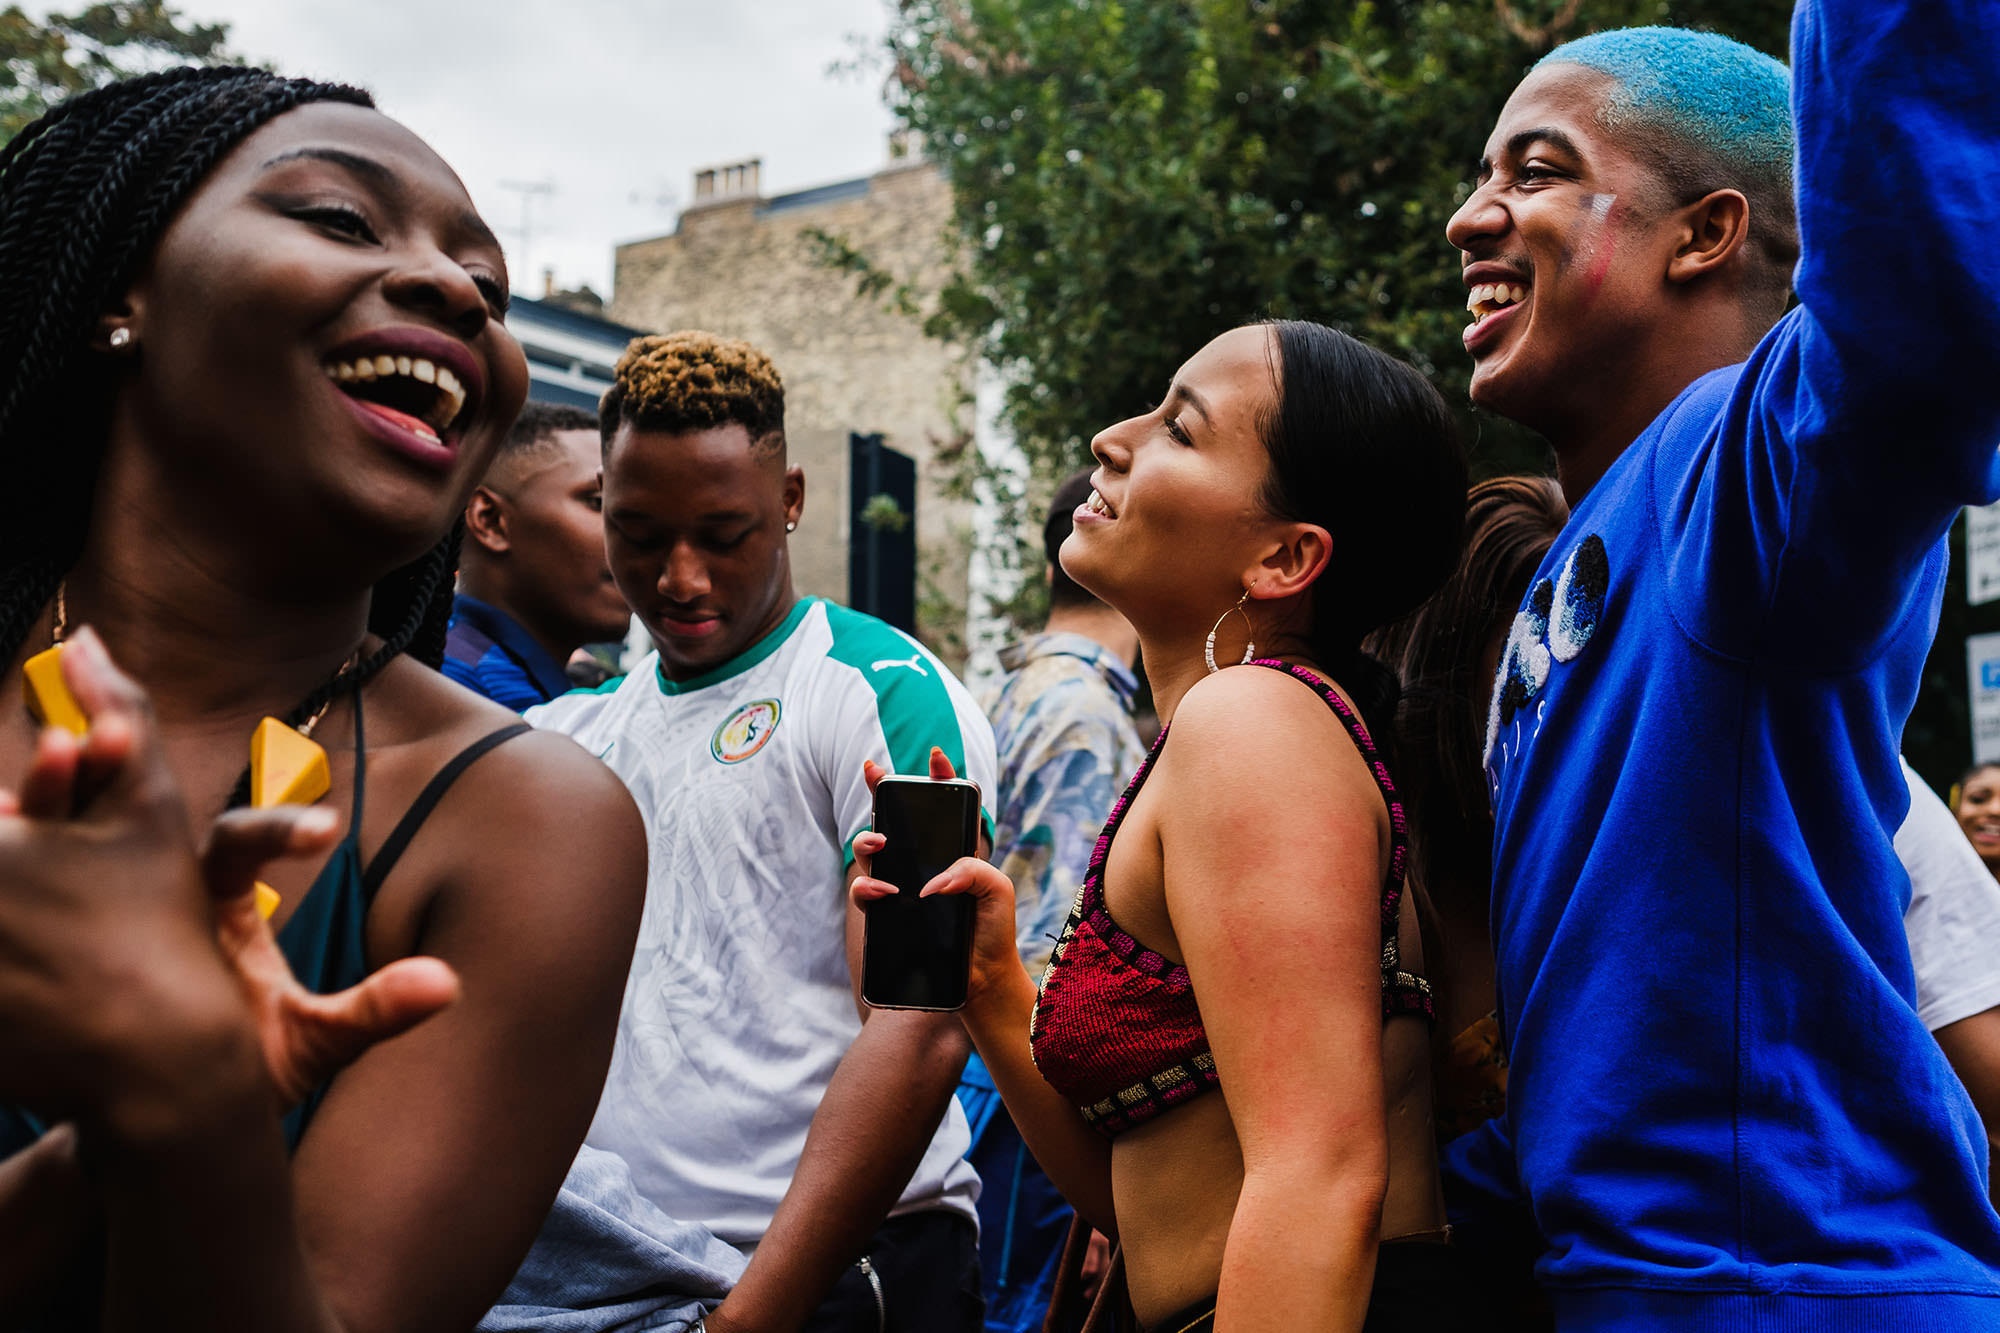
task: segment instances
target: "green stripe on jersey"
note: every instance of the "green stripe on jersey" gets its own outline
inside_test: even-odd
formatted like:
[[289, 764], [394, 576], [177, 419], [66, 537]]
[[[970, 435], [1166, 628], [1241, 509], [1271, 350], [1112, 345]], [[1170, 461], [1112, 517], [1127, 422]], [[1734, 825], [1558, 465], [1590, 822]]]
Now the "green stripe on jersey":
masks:
[[657, 663], [656, 682], [663, 693], [670, 696], [692, 693], [737, 676], [762, 663], [782, 647], [801, 623], [815, 600], [811, 598], [798, 598], [782, 622], [738, 655], [702, 673], [681, 681], [674, 681], [665, 675], [663, 658]]
[[621, 673], [610, 677], [596, 686], [587, 686], [572, 688], [556, 698], [566, 698], [583, 695], [600, 695], [614, 693], [622, 686], [627, 678], [627, 673]]
[[824, 606], [832, 641], [828, 657], [856, 669], [875, 692], [878, 720], [887, 741], [893, 772], [909, 776], [928, 776], [928, 751], [934, 744], [943, 750], [958, 776], [967, 777], [963, 738], [953, 701], [940, 675], [942, 668], [907, 637], [877, 618], [825, 601]]

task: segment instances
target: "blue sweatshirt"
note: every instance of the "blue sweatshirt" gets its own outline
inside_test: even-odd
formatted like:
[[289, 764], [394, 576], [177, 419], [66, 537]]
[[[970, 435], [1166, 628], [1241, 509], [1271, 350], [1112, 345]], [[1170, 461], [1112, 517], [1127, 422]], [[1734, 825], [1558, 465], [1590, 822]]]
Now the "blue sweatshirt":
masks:
[[1986, 1140], [1970, 1100], [1919, 1019], [1901, 917], [1909, 886], [1890, 843], [1908, 805], [1896, 755], [1945, 590], [1944, 536], [1957, 507], [2000, 495], [2000, 8], [1990, 0], [1804, 0], [1795, 17], [1793, 67], [1802, 250], [1800, 301], [1744, 363], [1699, 379], [1634, 441], [1575, 509], [1514, 622], [1490, 719], [1487, 764], [1497, 816], [1493, 913], [1500, 1015], [1512, 1059], [1507, 1117], [1451, 1150], [1453, 1188], [1521, 1198], [1550, 1246], [1538, 1267], [1564, 1330], [2000, 1330], [2000, 1221], [1987, 1199]]

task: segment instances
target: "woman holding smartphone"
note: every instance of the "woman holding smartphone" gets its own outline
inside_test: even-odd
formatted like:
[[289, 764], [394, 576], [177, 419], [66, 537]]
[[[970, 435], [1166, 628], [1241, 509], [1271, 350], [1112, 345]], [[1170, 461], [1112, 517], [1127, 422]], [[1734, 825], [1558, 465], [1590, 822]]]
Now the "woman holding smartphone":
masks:
[[[521, 1262], [585, 1133], [605, 1072], [641, 902], [645, 848], [638, 814], [614, 777], [568, 740], [538, 733], [436, 673], [456, 548], [447, 534], [525, 397], [527, 366], [503, 322], [509, 290], [501, 250], [448, 165], [354, 89], [223, 67], [155, 74], [70, 99], [0, 149], [0, 637], [0, 779], [0, 911], [0, 1309], [30, 1326], [229, 1329], [471, 1329]], [[328, 764], [323, 801], [288, 812], [241, 811], [252, 736], [267, 717], [310, 732]], [[42, 730], [23, 706], [23, 663], [55, 646], [89, 733]], [[278, 894], [268, 924], [252, 903], [257, 877]]]
[[[1097, 435], [1095, 487], [1060, 555], [1066, 573], [1133, 623], [1165, 729], [1110, 819], [1039, 996], [1014, 949], [1013, 887], [994, 866], [965, 859], [920, 892], [973, 894], [978, 901], [966, 1025], [1033, 1153], [1081, 1214], [1120, 1243], [1132, 1314], [1146, 1330], [1420, 1330], [1440, 1322], [1449, 1252], [1433, 1147], [1428, 1073], [1430, 1004], [1412, 904], [1402, 888], [1407, 829], [1371, 725], [1388, 726], [1394, 682], [1358, 648], [1364, 635], [1415, 608], [1456, 565], [1467, 477], [1448, 409], [1411, 368], [1325, 326], [1284, 321], [1225, 332], [1182, 366], [1160, 407]], [[867, 877], [854, 886], [863, 901], [896, 891]]]

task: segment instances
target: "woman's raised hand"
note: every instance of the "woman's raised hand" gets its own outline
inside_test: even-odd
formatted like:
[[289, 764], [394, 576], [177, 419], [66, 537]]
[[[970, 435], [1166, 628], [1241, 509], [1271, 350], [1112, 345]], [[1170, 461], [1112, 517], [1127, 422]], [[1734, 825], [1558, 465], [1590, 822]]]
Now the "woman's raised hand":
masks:
[[[253, 901], [257, 871], [275, 859], [326, 851], [338, 821], [324, 808], [286, 807], [231, 812], [218, 820], [198, 857], [190, 844], [185, 811], [164, 761], [144, 691], [115, 668], [95, 635], [84, 629], [71, 638], [62, 659], [65, 677], [91, 723], [85, 737], [46, 731], [18, 793], [0, 792], [0, 955], [35, 966], [0, 968], [0, 1094], [60, 1115], [89, 1110], [93, 1095], [114, 1095], [120, 1053], [170, 1077], [159, 1056], [175, 1049], [179, 1024], [199, 1043], [244, 1036], [280, 1104], [296, 1101], [375, 1043], [403, 1031], [457, 997], [456, 976], [438, 959], [402, 959], [336, 996], [316, 996], [297, 982]], [[80, 1052], [106, 1052], [103, 1088], [59, 1075], [60, 1068], [91, 1064]]]
[[165, 764], [145, 694], [112, 666], [100, 640], [86, 628], [70, 638], [61, 663], [68, 685], [91, 722], [83, 738], [55, 729], [41, 733], [29, 769], [16, 792], [0, 792], [0, 990], [0, 1097], [25, 1104], [48, 1117], [143, 1132], [200, 1100], [199, 1081], [210, 1079], [215, 1096], [251, 1089], [261, 1077], [244, 993], [221, 955], [181, 799]]
[[327, 852], [338, 824], [331, 811], [319, 807], [275, 807], [227, 811], [211, 828], [200, 859], [213, 907], [216, 941], [238, 977], [251, 1008], [264, 1063], [281, 1103], [294, 1105], [377, 1042], [392, 1038], [452, 1003], [459, 995], [458, 978], [440, 958], [414, 957], [391, 962], [351, 988], [329, 995], [316, 994], [296, 980], [265, 917], [256, 907], [254, 888], [260, 871], [274, 860]]
[[[922, 898], [940, 894], [966, 894], [975, 898], [974, 931], [967, 1004], [974, 1008], [996, 978], [1023, 967], [1015, 941], [1015, 889], [1010, 879], [996, 867], [975, 855], [961, 858], [917, 891]], [[872, 858], [885, 847], [887, 839], [871, 830], [858, 835], [853, 844], [859, 874], [850, 887], [855, 902], [862, 904], [898, 894], [899, 887], [871, 877]], [[940, 781], [956, 777], [954, 766], [939, 748], [933, 746], [929, 758], [929, 776]], [[888, 772], [871, 761], [864, 765], [865, 778], [871, 793]]]

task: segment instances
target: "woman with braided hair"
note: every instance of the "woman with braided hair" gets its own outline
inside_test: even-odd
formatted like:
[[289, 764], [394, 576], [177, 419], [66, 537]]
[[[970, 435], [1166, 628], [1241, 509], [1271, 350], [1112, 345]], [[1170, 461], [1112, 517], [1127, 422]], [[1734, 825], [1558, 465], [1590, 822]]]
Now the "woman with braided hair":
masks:
[[[0, 904], [0, 1314], [34, 1309], [27, 1326], [76, 1327], [100, 1303], [106, 1326], [290, 1329], [470, 1328], [501, 1291], [534, 1237], [588, 1124], [605, 1070], [642, 899], [643, 829], [619, 782], [565, 738], [535, 732], [436, 674], [455, 558], [454, 520], [526, 396], [526, 362], [503, 324], [507, 287], [500, 249], [447, 165], [357, 90], [224, 67], [153, 74], [71, 99], [0, 148], [0, 614], [0, 783]], [[319, 805], [248, 810], [250, 737], [267, 716], [307, 731], [326, 752], [331, 790]], [[60, 642], [60, 668], [89, 730], [40, 730], [23, 704], [23, 663]], [[278, 894], [268, 926], [252, 902], [256, 879]]]

